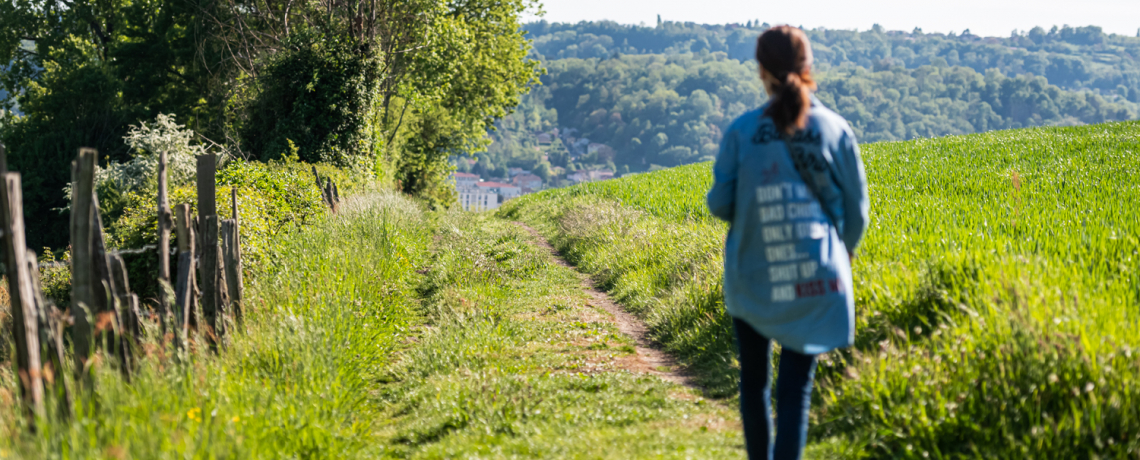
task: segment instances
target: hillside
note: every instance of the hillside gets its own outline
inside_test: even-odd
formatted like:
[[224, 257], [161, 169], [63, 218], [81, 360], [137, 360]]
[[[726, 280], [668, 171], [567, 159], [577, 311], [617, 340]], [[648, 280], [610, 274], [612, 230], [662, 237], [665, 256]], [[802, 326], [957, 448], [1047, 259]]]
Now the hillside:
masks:
[[[1140, 122], [1069, 128], [1038, 128], [863, 146], [872, 202], [872, 225], [855, 261], [857, 329], [855, 349], [825, 356], [813, 412], [813, 436], [868, 451], [872, 458], [931, 458], [1032, 456], [1124, 458], [1140, 450], [1140, 361], [1136, 360], [1140, 274], [1140, 212], [1132, 203], [1140, 202], [1140, 172], [1130, 154], [1140, 147]], [[616, 298], [647, 321], [654, 339], [699, 374], [712, 393], [735, 393], [731, 335], [720, 288], [724, 224], [711, 219], [703, 203], [711, 181], [709, 162], [615, 180], [541, 192], [508, 203], [498, 214], [535, 225], [581, 269], [593, 274]]]
[[[535, 54], [547, 70], [541, 85], [525, 97], [515, 113], [498, 122], [490, 149], [473, 164], [457, 161], [460, 171], [479, 173], [487, 179], [505, 177], [510, 167], [535, 171], [551, 187], [565, 185], [566, 174], [581, 169], [605, 168], [621, 174], [710, 160], [719, 142], [720, 132], [733, 118], [765, 101], [752, 56], [755, 38], [766, 26], [708, 25], [666, 22], [656, 27], [626, 26], [608, 22], [563, 24], [535, 23], [526, 26]], [[820, 29], [809, 31], [816, 56], [820, 100], [850, 120], [857, 136], [864, 142], [906, 140], [1034, 126], [1069, 126], [1135, 119], [1140, 113], [1140, 63], [1140, 38], [1105, 35], [1095, 27], [1065, 28], [1045, 32], [1037, 29], [1006, 38], [873, 30], [862, 32]]]

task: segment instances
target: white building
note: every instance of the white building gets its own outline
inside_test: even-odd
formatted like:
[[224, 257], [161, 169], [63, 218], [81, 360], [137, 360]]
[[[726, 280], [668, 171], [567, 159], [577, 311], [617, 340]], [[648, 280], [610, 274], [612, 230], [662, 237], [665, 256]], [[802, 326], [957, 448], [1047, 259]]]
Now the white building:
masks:
[[458, 201], [464, 210], [473, 211], [478, 211], [492, 209], [496, 209], [500, 206], [500, 201], [498, 193], [479, 187], [471, 187], [467, 188], [457, 188]]
[[495, 182], [481, 182], [476, 184], [478, 188], [494, 192], [500, 196], [500, 203], [509, 199], [517, 197], [521, 195], [521, 188], [510, 184]]
[[462, 206], [464, 210], [475, 211], [497, 209], [504, 201], [521, 195], [521, 187], [510, 184], [495, 182], [486, 182], [481, 180], [479, 175], [467, 173], [456, 172], [451, 175], [456, 187], [458, 205]]
[[460, 172], [455, 172], [451, 175], [457, 189], [475, 187], [475, 184], [481, 181], [480, 175]]

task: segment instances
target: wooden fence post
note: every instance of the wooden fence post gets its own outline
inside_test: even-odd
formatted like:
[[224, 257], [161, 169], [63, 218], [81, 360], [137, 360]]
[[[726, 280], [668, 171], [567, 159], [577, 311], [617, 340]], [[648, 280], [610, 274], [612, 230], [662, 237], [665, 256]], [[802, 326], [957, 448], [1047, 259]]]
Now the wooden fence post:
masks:
[[316, 185], [318, 190], [321, 194], [322, 201], [328, 204], [328, 200], [324, 190], [324, 186], [320, 178], [315, 165], [313, 165], [311, 169], [315, 179]]
[[61, 312], [43, 297], [35, 252], [28, 250], [26, 262], [32, 283], [32, 288], [39, 318], [40, 341], [42, 366], [44, 370], [44, 378], [54, 385], [59, 415], [62, 420], [70, 419], [71, 399], [63, 370], [64, 354], [63, 331], [63, 318]]
[[3, 222], [5, 262], [7, 270], [13, 322], [13, 334], [16, 344], [16, 356], [20, 394], [29, 425], [34, 432], [36, 424], [35, 416], [43, 416], [43, 393], [39, 338], [38, 320], [31, 280], [26, 263], [27, 253], [24, 230], [20, 174], [16, 173], [2, 173], [3, 182], [0, 186], [0, 216]]
[[219, 287], [220, 256], [218, 235], [219, 225], [216, 207], [216, 162], [214, 153], [197, 156], [197, 176], [198, 222], [200, 226], [201, 241], [199, 263], [199, 272], [202, 294], [200, 300], [203, 316], [206, 321], [207, 329], [206, 334], [212, 350], [216, 351], [224, 332], [224, 321], [219, 321], [224, 314], [224, 307], [221, 303], [221, 295]]
[[219, 285], [220, 278], [219, 273], [221, 269], [218, 233], [219, 227], [217, 215], [207, 215], [202, 222], [203, 246], [199, 260], [199, 274], [201, 278], [202, 292], [201, 301], [202, 313], [207, 325], [207, 336], [212, 350], [216, 350], [224, 334], [224, 309], [221, 292], [225, 285]]
[[169, 321], [171, 292], [170, 265], [170, 234], [172, 226], [172, 218], [167, 195], [167, 152], [164, 150], [159, 152], [157, 209], [158, 215], [158, 262], [159, 266], [158, 279], [159, 288], [158, 311], [159, 322], [164, 335]]
[[223, 252], [224, 258], [225, 278], [227, 290], [230, 300], [229, 304], [236, 324], [243, 324], [242, 302], [244, 291], [242, 272], [239, 226], [236, 219], [227, 219], [222, 221]]
[[91, 347], [93, 343], [91, 317], [95, 303], [95, 283], [97, 282], [93, 257], [92, 210], [94, 203], [94, 176], [97, 153], [94, 149], [80, 148], [76, 159], [72, 164], [72, 198], [70, 232], [71, 238], [72, 302], [71, 306], [73, 321], [72, 331], [73, 353], [75, 362], [74, 370], [78, 384], [82, 389], [91, 390], [93, 383], [93, 377], [88, 365], [91, 355]]
[[110, 257], [106, 249], [102, 221], [97, 196], [92, 196], [92, 252], [96, 278], [95, 289], [96, 296], [95, 300], [97, 321], [96, 328], [104, 338], [104, 347], [116, 355], [120, 364], [120, 374], [129, 382], [131, 378], [131, 351], [123, 337], [126, 326], [120, 322], [122, 318], [119, 299], [123, 297], [119, 291], [123, 288], [116, 283]]
[[176, 302], [175, 319], [177, 339], [179, 344], [188, 338], [189, 326], [196, 326], [194, 289], [196, 284], [195, 277], [195, 259], [196, 237], [191, 220], [189, 204], [181, 204], [176, 207], [177, 224], [176, 231], [179, 252], [177, 284], [175, 294]]
[[324, 193], [327, 203], [332, 211], [335, 213], [338, 211], [338, 207], [333, 197], [334, 194], [333, 189], [333, 182], [330, 176], [329, 178], [326, 179], [326, 183]]
[[122, 330], [119, 335], [123, 338], [120, 344], [136, 347], [141, 332], [140, 319], [137, 302], [137, 296], [131, 292], [129, 283], [128, 274], [125, 262], [120, 255], [116, 254], [110, 256], [111, 269], [117, 290], [116, 295], [117, 301], [120, 308], [119, 319]]

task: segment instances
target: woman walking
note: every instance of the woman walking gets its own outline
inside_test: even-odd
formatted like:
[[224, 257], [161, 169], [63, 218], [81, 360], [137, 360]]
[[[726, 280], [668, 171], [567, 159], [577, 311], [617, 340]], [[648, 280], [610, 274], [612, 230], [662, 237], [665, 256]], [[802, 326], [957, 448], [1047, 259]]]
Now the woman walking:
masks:
[[[854, 300], [850, 261], [867, 225], [869, 208], [865, 176], [856, 141], [847, 121], [821, 104], [811, 93], [816, 88], [811, 76], [812, 53], [807, 36], [797, 28], [782, 26], [766, 30], [758, 40], [756, 57], [760, 64], [760, 76], [771, 99], [763, 106], [738, 118], [726, 131], [714, 168], [714, 184], [707, 197], [711, 214], [731, 223], [725, 246], [724, 298], [728, 313], [733, 317], [741, 367], [740, 400], [747, 452], [751, 459], [800, 459], [804, 445], [817, 355], [852, 344], [854, 336]], [[772, 339], [781, 344], [777, 389], [775, 444], [772, 440], [770, 363]]]

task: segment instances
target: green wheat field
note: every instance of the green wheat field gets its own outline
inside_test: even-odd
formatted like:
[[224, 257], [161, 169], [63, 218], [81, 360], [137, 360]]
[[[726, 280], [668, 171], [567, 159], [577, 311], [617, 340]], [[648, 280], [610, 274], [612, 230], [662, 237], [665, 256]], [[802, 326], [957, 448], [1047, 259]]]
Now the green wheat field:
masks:
[[[855, 348], [823, 357], [813, 408], [812, 435], [820, 456], [891, 458], [1140, 458], [1140, 193], [1140, 123], [1129, 122], [1070, 128], [1041, 128], [861, 146], [872, 200], [872, 222], [855, 261], [857, 327]], [[731, 334], [720, 291], [721, 247], [726, 226], [710, 216], [703, 199], [711, 184], [711, 162], [525, 196], [508, 204], [499, 214], [531, 222], [556, 242], [556, 246], [648, 322], [655, 339], [699, 374], [709, 393], [730, 396], [735, 390]]]

